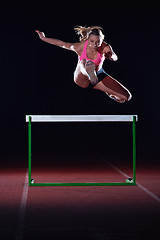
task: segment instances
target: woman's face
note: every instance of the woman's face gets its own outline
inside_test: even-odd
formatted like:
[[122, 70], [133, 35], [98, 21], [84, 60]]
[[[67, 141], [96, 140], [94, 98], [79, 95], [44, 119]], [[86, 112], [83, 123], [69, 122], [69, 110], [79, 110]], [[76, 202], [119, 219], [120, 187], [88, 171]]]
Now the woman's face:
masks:
[[89, 47], [95, 50], [99, 47], [100, 47], [103, 41], [100, 37], [95, 35], [91, 34], [88, 39], [88, 41]]

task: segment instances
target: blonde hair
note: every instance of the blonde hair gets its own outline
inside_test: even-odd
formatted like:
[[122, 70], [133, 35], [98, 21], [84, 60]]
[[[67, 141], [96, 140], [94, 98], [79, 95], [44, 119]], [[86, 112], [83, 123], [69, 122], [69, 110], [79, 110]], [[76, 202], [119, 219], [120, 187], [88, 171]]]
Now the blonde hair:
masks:
[[89, 38], [90, 34], [92, 34], [98, 36], [103, 40], [104, 39], [104, 35], [101, 30], [102, 30], [102, 28], [98, 26], [85, 27], [81, 26], [78, 26], [74, 27], [74, 29], [79, 36], [80, 34], [80, 36], [79, 40], [82, 41], [87, 40]]

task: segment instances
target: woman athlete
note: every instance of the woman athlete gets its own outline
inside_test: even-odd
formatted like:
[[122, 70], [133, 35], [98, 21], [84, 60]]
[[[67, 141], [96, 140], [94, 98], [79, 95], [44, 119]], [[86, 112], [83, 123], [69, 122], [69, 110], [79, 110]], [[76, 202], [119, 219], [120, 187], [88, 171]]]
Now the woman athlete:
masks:
[[123, 103], [130, 100], [132, 96], [130, 92], [121, 84], [115, 79], [110, 76], [103, 70], [102, 66], [105, 59], [109, 59], [113, 61], [117, 61], [118, 57], [117, 56], [110, 45], [104, 41], [104, 36], [101, 30], [103, 28], [95, 26], [86, 28], [86, 27], [79, 26], [74, 28], [78, 35], [80, 35], [80, 42], [74, 43], [70, 43], [62, 41], [57, 39], [51, 38], [47, 38], [44, 33], [37, 30], [36, 31], [42, 41], [61, 47], [68, 50], [74, 51], [78, 56], [78, 63], [76, 69], [74, 73], [74, 82], [79, 86], [83, 88], [92, 87], [93, 89], [97, 89], [102, 91], [106, 93], [109, 97], [115, 100], [116, 102]]

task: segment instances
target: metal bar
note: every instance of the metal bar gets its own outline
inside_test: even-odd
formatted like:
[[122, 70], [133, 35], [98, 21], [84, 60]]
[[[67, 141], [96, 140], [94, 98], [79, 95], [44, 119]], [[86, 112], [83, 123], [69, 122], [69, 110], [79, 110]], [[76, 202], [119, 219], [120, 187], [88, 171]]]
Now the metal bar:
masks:
[[136, 184], [136, 120], [134, 115], [133, 118], [133, 183]]
[[138, 115], [26, 115], [26, 122], [28, 122], [30, 116], [32, 117], [32, 122], [132, 122], [133, 120], [133, 116], [135, 116], [137, 121], [138, 121]]
[[34, 183], [30, 185], [33, 186], [135, 186], [136, 184], [132, 182], [133, 183], [119, 182], [111, 182], [109, 183]]
[[28, 176], [29, 186], [33, 186], [31, 184], [31, 116], [29, 116], [28, 131]]

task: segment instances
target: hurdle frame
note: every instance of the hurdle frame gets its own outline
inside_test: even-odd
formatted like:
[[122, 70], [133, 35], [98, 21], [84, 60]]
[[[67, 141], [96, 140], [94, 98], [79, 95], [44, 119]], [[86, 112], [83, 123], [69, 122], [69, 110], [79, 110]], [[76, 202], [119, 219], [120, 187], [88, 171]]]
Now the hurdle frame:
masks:
[[[138, 121], [138, 115], [26, 115], [26, 122], [28, 122], [28, 185], [31, 186], [136, 186], [136, 121]], [[130, 180], [126, 179], [126, 182], [93, 182], [71, 183], [56, 183], [58, 182], [46, 183], [43, 182], [39, 183], [35, 182], [31, 177], [31, 168], [32, 142], [31, 122], [132, 122], [132, 136], [133, 150], [132, 154], [133, 164], [133, 175], [132, 180]]]

